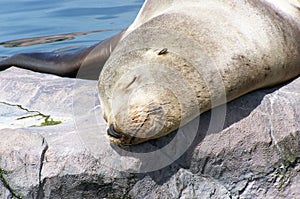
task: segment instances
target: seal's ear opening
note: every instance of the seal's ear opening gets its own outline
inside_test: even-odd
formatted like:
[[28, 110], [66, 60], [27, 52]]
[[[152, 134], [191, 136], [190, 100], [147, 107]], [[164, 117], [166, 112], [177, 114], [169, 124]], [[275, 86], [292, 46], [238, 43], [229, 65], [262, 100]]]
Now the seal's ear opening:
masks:
[[166, 48], [164, 48], [158, 52], [158, 55], [163, 55], [168, 53], [168, 49]]

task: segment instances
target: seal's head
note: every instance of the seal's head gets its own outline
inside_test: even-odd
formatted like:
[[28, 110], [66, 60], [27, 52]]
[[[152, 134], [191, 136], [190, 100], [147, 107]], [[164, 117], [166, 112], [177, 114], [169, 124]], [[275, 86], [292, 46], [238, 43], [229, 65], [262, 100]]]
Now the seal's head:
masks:
[[166, 135], [175, 130], [185, 123], [185, 118], [189, 118], [189, 115], [196, 115], [188, 108], [194, 108], [194, 104], [198, 106], [196, 101], [191, 102], [191, 91], [190, 87], [179, 71], [187, 69], [189, 65], [185, 60], [170, 52], [164, 48], [159, 49], [140, 49], [124, 54], [114, 56], [114, 59], [109, 59], [102, 71], [99, 80], [99, 94], [104, 118], [108, 124], [107, 133], [111, 141], [118, 145], [126, 145], [137, 144], [149, 140], [158, 138]]
[[154, 139], [163, 136], [179, 127], [179, 123], [175, 125], [173, 121], [180, 121], [180, 105], [178, 105], [176, 97], [171, 90], [153, 84], [151, 85], [145, 85], [134, 90], [127, 96], [123, 89], [116, 89], [118, 90], [112, 100], [112, 109], [107, 117], [108, 125], [109, 126], [107, 132], [111, 141], [112, 142], [119, 145], [128, 145], [140, 143], [150, 139]]

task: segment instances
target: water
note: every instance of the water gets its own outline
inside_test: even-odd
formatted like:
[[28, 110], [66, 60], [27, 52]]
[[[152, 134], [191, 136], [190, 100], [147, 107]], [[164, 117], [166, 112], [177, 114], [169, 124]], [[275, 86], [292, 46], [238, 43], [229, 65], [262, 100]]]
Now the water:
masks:
[[[60, 50], [60, 51], [73, 50], [91, 45], [119, 32], [132, 23], [144, 1], [142, 0], [89, 0], [87, 1], [79, 0], [15, 0], [0, 0], [0, 57], [3, 58], [17, 53], [30, 52], [40, 52]], [[110, 30], [108, 31], [98, 31], [100, 30]]]

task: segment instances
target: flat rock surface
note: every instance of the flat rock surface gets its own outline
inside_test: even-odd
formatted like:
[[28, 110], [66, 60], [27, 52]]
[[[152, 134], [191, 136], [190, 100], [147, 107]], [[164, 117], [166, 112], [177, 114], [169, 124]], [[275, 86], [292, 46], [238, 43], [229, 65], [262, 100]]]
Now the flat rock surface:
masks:
[[0, 73], [0, 198], [165, 198], [297, 198], [300, 193], [300, 78], [277, 87], [253, 92], [216, 109], [201, 115], [200, 119], [195, 120], [175, 133], [162, 139], [123, 149], [110, 144], [106, 135], [106, 124], [102, 117], [98, 98], [96, 81], [63, 78], [51, 75], [37, 73], [12, 67]]

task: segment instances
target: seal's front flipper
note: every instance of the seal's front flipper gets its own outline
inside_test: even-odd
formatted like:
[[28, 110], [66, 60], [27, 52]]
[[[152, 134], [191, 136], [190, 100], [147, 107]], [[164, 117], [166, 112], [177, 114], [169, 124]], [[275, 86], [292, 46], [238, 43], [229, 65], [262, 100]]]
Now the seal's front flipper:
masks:
[[73, 54], [67, 53], [60, 54], [49, 52], [43, 53], [23, 53], [15, 55], [7, 59], [0, 62], [0, 70], [4, 70], [12, 66], [13, 66], [25, 69], [34, 70], [32, 71], [47, 73], [70, 77], [75, 77], [79, 66], [78, 65], [79, 57], [73, 57]]
[[0, 71], [8, 68], [13, 66], [38, 72], [53, 74], [66, 77], [77, 77], [85, 79], [98, 79], [101, 70], [106, 61], [110, 55], [112, 51], [118, 43], [123, 33], [122, 32], [90, 47], [77, 51], [73, 53], [56, 53], [52, 52], [32, 53], [25, 53], [17, 54], [11, 57], [0, 62]]

